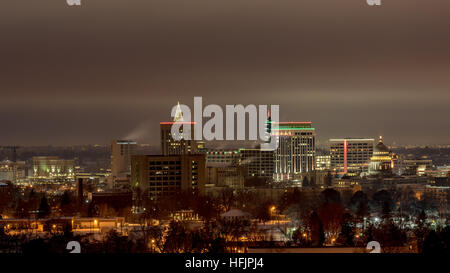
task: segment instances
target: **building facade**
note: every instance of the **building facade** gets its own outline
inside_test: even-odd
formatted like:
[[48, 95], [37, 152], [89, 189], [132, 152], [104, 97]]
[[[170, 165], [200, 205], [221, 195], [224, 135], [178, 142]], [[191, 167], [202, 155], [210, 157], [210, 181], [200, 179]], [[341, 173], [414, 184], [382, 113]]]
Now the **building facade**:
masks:
[[[175, 155], [194, 154], [198, 153], [198, 150], [205, 150], [204, 142], [197, 143], [194, 139], [194, 130], [193, 125], [196, 123], [188, 121], [184, 121], [181, 109], [179, 103], [178, 103], [175, 115], [173, 121], [169, 122], [160, 122], [161, 153], [163, 155]], [[177, 135], [172, 135], [172, 126], [176, 124], [180, 125]], [[182, 131], [184, 128], [188, 128], [189, 132]], [[190, 135], [190, 137], [185, 137], [186, 134]]]
[[245, 167], [247, 171], [247, 177], [257, 177], [264, 178], [269, 180], [273, 180], [274, 170], [274, 151], [268, 150], [263, 150], [259, 148], [249, 149], [245, 148], [239, 150], [240, 158], [239, 165]]
[[136, 150], [137, 143], [135, 141], [127, 140], [117, 140], [112, 142], [111, 147], [111, 173], [112, 177], [116, 178], [125, 177], [130, 174], [131, 169], [131, 156], [135, 154]]
[[433, 163], [431, 159], [425, 158], [421, 158], [419, 159], [407, 159], [403, 160], [402, 164], [404, 168], [404, 173], [408, 175], [424, 175], [426, 171], [427, 170], [431, 170], [433, 167]]
[[75, 177], [74, 170], [75, 164], [74, 160], [61, 159], [56, 156], [37, 156], [32, 158], [33, 166], [33, 172], [31, 176], [30, 175], [30, 180], [35, 183], [73, 182]]
[[311, 122], [279, 122], [277, 126], [271, 126], [271, 137], [276, 137], [277, 141], [278, 147], [275, 151], [274, 158], [274, 181], [292, 180], [296, 175], [309, 172], [315, 170], [315, 129], [311, 126]]
[[[179, 122], [185, 125], [181, 126], [180, 127], [178, 134], [179, 134], [179, 137], [172, 136], [172, 126], [177, 122], [161, 122], [160, 125], [161, 147], [161, 153], [164, 155], [173, 155], [196, 154], [198, 151], [198, 143], [194, 140], [193, 136], [194, 128], [193, 129], [194, 122]], [[191, 140], [183, 138], [183, 126], [190, 126]], [[179, 138], [179, 140], [176, 139]]]
[[375, 147], [371, 159], [369, 167], [369, 174], [372, 175], [388, 175], [388, 176], [392, 174], [393, 164], [392, 156], [390, 151], [388, 147], [384, 145], [382, 137], [380, 136], [378, 144]]
[[240, 189], [244, 187], [244, 182], [246, 175], [246, 168], [241, 166], [225, 166], [223, 167], [206, 167], [206, 179], [207, 183], [220, 187], [227, 187], [236, 189]]
[[205, 155], [196, 154], [198, 155], [173, 155], [169, 156], [153, 155], [136, 155], [132, 156], [131, 182], [133, 187], [137, 187], [143, 192], [148, 192], [149, 196], [152, 200], [156, 200], [161, 197], [166, 196], [170, 196], [182, 191], [196, 191], [201, 194], [204, 194], [205, 176]]
[[7, 160], [0, 162], [0, 181], [5, 180], [13, 182], [14, 184], [19, 183], [25, 180], [26, 178], [26, 172], [25, 161], [20, 161], [14, 162]]
[[373, 154], [374, 139], [358, 138], [345, 138], [341, 139], [330, 139], [330, 168], [340, 174], [351, 175], [356, 175], [362, 172], [367, 172], [370, 160]]
[[205, 152], [206, 156], [206, 162], [207, 166], [226, 165], [235, 165], [239, 163], [240, 155], [240, 151], [238, 150], [233, 150], [213, 149], [209, 149]]
[[331, 156], [329, 155], [316, 155], [315, 160], [316, 158], [316, 164], [315, 169], [318, 170], [330, 170], [331, 166]]

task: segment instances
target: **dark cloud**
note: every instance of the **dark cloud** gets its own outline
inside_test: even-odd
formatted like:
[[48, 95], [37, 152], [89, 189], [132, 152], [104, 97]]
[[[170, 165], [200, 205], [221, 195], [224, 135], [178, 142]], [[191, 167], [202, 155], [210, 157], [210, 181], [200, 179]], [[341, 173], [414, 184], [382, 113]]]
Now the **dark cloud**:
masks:
[[424, 1], [414, 0], [383, 0], [380, 7], [368, 7], [363, 0], [163, 0], [155, 1], [133, 0], [82, 0], [82, 7], [68, 7], [63, 0], [44, 0], [38, 1], [4, 0], [0, 10], [0, 121], [2, 125], [1, 143], [35, 144], [108, 143], [112, 139], [137, 134], [146, 142], [158, 143], [158, 122], [169, 118], [171, 106], [178, 101], [192, 105], [193, 96], [203, 96], [205, 103], [280, 104], [282, 118], [292, 120], [312, 120], [321, 142], [331, 137], [354, 136], [374, 137], [382, 133], [388, 141], [402, 143], [447, 143], [450, 136], [449, 108], [450, 98], [450, 2], [441, 0]]

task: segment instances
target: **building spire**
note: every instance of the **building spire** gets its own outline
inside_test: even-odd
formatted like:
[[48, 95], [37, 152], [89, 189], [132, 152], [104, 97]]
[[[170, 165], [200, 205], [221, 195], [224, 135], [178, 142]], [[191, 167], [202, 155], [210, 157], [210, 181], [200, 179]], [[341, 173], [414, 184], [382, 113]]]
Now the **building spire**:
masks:
[[179, 102], [177, 102], [177, 107], [176, 112], [174, 118], [174, 122], [180, 122], [184, 121], [182, 112]]

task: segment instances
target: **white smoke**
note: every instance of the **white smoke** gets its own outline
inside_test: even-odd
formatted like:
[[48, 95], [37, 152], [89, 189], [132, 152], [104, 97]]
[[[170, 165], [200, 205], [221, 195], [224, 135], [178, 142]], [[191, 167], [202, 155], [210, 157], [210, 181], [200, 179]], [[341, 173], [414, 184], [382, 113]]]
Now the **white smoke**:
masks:
[[140, 142], [148, 142], [151, 138], [151, 134], [154, 133], [155, 127], [154, 121], [147, 120], [138, 124], [133, 130], [126, 135], [124, 139], [137, 141]]

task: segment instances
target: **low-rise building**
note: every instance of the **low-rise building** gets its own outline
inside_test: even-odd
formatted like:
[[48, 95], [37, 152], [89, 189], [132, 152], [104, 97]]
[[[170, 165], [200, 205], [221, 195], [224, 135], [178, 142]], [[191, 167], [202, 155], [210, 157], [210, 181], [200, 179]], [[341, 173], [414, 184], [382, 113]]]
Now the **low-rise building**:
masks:
[[56, 156], [36, 156], [32, 158], [33, 164], [33, 169], [31, 174], [30, 179], [33, 183], [51, 183], [70, 182], [74, 182], [75, 174], [74, 170], [75, 164], [74, 160], [70, 159], [61, 159]]

